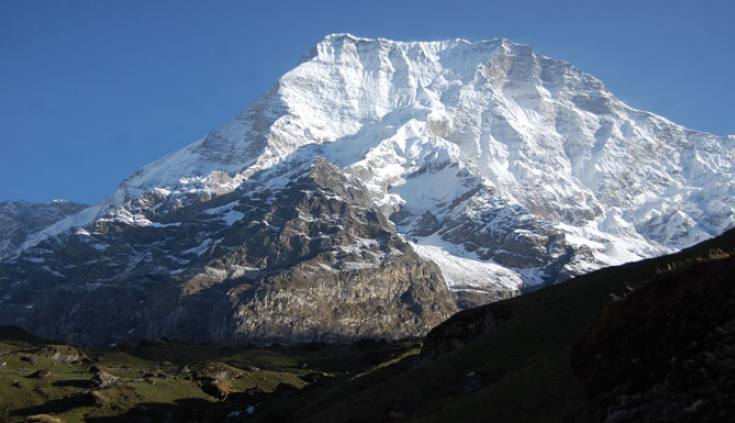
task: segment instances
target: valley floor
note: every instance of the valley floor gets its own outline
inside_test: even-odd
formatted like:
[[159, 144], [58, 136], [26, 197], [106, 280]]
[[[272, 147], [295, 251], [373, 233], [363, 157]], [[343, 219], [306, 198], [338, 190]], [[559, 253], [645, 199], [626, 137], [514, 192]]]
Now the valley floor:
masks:
[[[87, 349], [47, 343], [15, 328], [5, 327], [0, 334], [0, 422], [36, 421], [40, 422], [193, 421], [237, 421], [263, 413], [260, 408], [274, 401], [327, 384], [338, 383], [385, 364], [418, 353], [418, 345], [412, 342], [390, 344], [368, 341], [351, 345], [334, 345], [316, 344], [293, 347], [226, 347], [182, 344], [160, 340], [148, 341], [138, 346], [102, 349]], [[268, 421], [285, 417], [266, 413]]]

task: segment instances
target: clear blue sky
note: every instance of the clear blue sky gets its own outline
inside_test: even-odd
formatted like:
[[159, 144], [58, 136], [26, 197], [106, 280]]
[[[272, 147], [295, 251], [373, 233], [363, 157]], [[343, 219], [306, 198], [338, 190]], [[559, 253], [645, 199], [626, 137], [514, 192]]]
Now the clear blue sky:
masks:
[[541, 53], [568, 61], [605, 81], [614, 93], [633, 106], [652, 111], [689, 127], [719, 134], [735, 134], [735, 1], [558, 1], [400, 1], [272, 1], [133, 1], [82, 1], [0, 0], [0, 199], [50, 200], [54, 197], [93, 203], [111, 193], [122, 179], [141, 166], [187, 144], [228, 120], [269, 88], [281, 74], [294, 65], [302, 54], [327, 33], [348, 32], [364, 36], [403, 39], [487, 38], [504, 37], [531, 45]]

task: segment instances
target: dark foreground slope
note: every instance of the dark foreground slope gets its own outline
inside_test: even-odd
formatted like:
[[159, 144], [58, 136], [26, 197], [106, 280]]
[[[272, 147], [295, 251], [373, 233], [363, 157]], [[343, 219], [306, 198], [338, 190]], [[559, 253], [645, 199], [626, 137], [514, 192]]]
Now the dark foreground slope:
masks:
[[631, 295], [608, 306], [597, 325], [576, 346], [573, 353], [573, 365], [582, 379], [591, 397], [591, 411], [597, 419], [621, 423], [670, 421], [675, 422], [720, 422], [735, 418], [735, 256], [720, 254], [710, 259], [686, 264], [673, 271], [663, 273]]
[[[0, 359], [8, 364], [0, 370], [0, 406], [4, 419], [17, 422], [29, 414], [46, 413], [71, 421], [141, 421], [384, 422], [486, 422], [725, 422], [733, 416], [735, 344], [734, 308], [735, 230], [674, 255], [602, 270], [530, 294], [455, 314], [428, 334], [420, 350], [410, 344], [359, 343], [348, 346], [272, 347], [268, 349], [161, 344], [130, 348], [81, 351], [81, 358], [60, 347], [45, 349], [33, 337], [6, 343]], [[94, 385], [95, 366], [120, 378], [108, 386]], [[255, 405], [254, 415], [246, 416], [246, 406]], [[51, 369], [49, 378], [36, 372]]]
[[[393, 421], [449, 422], [456, 421], [528, 422], [568, 422], [617, 421], [614, 409], [608, 420], [607, 405], [627, 404], [625, 395], [640, 402], [659, 401], [649, 415], [668, 405], [703, 410], [714, 392], [719, 407], [709, 420], [684, 412], [665, 421], [721, 421], [722, 414], [735, 415], [731, 402], [734, 394], [727, 373], [717, 374], [734, 359], [732, 342], [735, 325], [726, 325], [732, 315], [733, 259], [735, 230], [719, 237], [673, 255], [593, 272], [569, 282], [515, 298], [459, 313], [429, 333], [425, 339], [422, 354], [414, 363], [404, 363], [351, 381], [325, 393], [303, 399], [293, 412], [298, 421], [339, 421], [362, 422]], [[641, 382], [636, 378], [655, 362], [657, 370]], [[685, 355], [682, 344], [687, 336], [694, 336]], [[674, 398], [676, 390], [689, 390], [693, 394]], [[705, 362], [707, 375], [696, 376]], [[622, 354], [613, 348], [624, 342]], [[677, 358], [685, 363], [666, 366]], [[676, 284], [677, 288], [668, 289], [666, 284]], [[623, 421], [662, 421], [633, 419]]]

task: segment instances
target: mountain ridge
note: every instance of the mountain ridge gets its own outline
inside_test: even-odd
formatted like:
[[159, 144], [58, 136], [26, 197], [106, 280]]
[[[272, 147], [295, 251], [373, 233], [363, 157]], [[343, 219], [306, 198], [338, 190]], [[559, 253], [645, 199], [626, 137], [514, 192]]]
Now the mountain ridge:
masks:
[[26, 241], [32, 234], [49, 226], [69, 216], [77, 213], [88, 206], [64, 200], [57, 199], [49, 202], [39, 203], [24, 201], [0, 201], [0, 259], [12, 256]]

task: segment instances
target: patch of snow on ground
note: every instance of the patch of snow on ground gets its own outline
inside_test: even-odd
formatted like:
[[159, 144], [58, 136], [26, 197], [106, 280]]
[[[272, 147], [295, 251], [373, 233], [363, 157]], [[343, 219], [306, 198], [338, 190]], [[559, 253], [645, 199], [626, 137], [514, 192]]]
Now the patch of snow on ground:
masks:
[[[470, 255], [465, 250], [457, 251], [460, 247], [454, 244], [448, 243], [435, 236], [419, 238], [411, 244], [415, 251], [424, 258], [434, 262], [439, 266], [449, 288], [453, 290], [472, 288], [481, 290], [488, 289], [517, 290], [523, 286], [524, 282], [520, 275], [513, 271], [490, 261], [484, 261]], [[463, 255], [454, 255], [459, 253]]]
[[84, 209], [78, 213], [67, 217], [40, 231], [29, 236], [19, 249], [19, 252], [32, 247], [44, 240], [73, 228], [85, 226], [93, 221], [103, 207], [99, 205]]
[[221, 220], [227, 225], [230, 226], [239, 221], [242, 220], [245, 214], [234, 209], [239, 203], [237, 200], [232, 202], [221, 206], [206, 210], [205, 213], [211, 215], [220, 215]]
[[208, 238], [203, 241], [197, 246], [186, 250], [181, 253], [183, 255], [190, 254], [194, 254], [198, 256], [200, 256], [205, 253], [212, 243], [212, 240]]
[[234, 223], [243, 219], [245, 215], [241, 212], [234, 210], [229, 210], [222, 218], [222, 220], [229, 226], [233, 225]]

